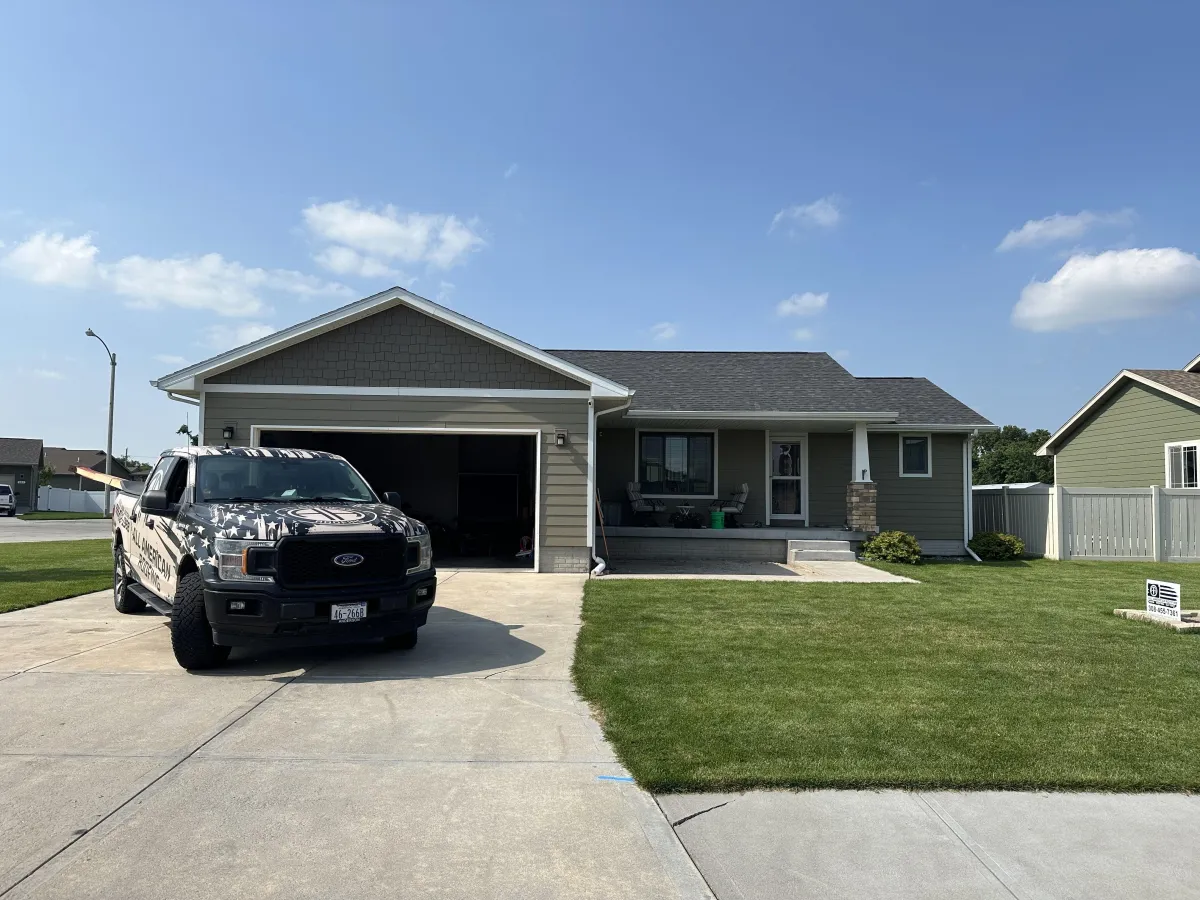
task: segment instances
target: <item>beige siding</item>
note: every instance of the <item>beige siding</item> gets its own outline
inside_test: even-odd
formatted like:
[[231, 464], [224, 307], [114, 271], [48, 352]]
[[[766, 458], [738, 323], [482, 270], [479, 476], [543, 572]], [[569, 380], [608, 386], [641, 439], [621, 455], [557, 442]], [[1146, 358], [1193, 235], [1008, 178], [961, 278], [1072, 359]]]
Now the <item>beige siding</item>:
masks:
[[[222, 444], [222, 427], [234, 425], [237, 436], [233, 444], [249, 445], [252, 427], [298, 426], [332, 428], [372, 428], [407, 427], [435, 429], [445, 427], [476, 430], [499, 429], [537, 429], [541, 431], [541, 544], [546, 547], [585, 547], [587, 523], [587, 450], [589, 406], [586, 399], [508, 399], [502, 400], [442, 398], [372, 397], [210, 393], [205, 395], [204, 438], [206, 444]], [[555, 446], [555, 429], [567, 429], [570, 439], [565, 449]]]
[[878, 523], [881, 530], [901, 530], [913, 534], [920, 540], [962, 540], [964, 529], [963, 435], [933, 434], [932, 439], [932, 478], [899, 477], [899, 435], [894, 433], [870, 433], [869, 438], [871, 477], [877, 483], [878, 499]]
[[1200, 410], [1138, 384], [1130, 384], [1120, 390], [1084, 423], [1059, 450], [1056, 456], [1056, 479], [1058, 484], [1070, 487], [1097, 487], [1124, 488], [1165, 486], [1165, 443], [1200, 439]]
[[846, 488], [850, 477], [853, 437], [850, 433], [811, 433], [809, 437], [809, 525], [840, 527], [846, 523]]

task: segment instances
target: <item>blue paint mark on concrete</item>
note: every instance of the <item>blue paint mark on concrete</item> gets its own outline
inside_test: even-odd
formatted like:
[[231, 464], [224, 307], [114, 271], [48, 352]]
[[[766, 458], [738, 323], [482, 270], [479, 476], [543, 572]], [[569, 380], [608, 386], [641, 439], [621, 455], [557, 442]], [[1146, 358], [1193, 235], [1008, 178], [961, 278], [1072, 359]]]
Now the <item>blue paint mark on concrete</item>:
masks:
[[596, 779], [600, 780], [622, 782], [634, 782], [634, 778], [629, 776], [598, 775]]

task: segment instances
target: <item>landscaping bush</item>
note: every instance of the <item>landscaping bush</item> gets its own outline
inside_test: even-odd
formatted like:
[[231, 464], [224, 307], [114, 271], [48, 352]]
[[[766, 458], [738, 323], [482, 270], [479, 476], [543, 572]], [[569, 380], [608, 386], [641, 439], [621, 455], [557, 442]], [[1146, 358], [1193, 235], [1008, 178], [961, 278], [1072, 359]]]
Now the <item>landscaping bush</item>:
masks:
[[989, 561], [1001, 561], [1017, 559], [1024, 555], [1025, 549], [1023, 542], [1017, 537], [1011, 534], [996, 532], [985, 532], [974, 536], [968, 543], [969, 548], [975, 552], [981, 559]]
[[921, 557], [920, 545], [915, 537], [903, 531], [885, 531], [871, 537], [862, 543], [859, 556], [868, 560], [896, 563], [919, 564]]

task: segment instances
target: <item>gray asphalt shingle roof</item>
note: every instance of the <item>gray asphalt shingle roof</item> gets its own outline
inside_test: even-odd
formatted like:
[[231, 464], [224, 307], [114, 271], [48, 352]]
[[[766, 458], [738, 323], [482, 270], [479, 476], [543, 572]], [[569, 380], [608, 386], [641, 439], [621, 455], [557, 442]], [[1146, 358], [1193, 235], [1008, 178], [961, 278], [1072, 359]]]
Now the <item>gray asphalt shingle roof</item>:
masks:
[[42, 458], [42, 441], [38, 439], [6, 438], [0, 437], [0, 464], [5, 465], [30, 466], [40, 466]]
[[1134, 369], [1129, 371], [1200, 401], [1200, 373], [1177, 370], [1154, 370]]
[[677, 411], [824, 412], [896, 412], [901, 424], [991, 425], [985, 418], [924, 378], [857, 378], [824, 352], [755, 352], [550, 350], [551, 354], [634, 390], [632, 409]]

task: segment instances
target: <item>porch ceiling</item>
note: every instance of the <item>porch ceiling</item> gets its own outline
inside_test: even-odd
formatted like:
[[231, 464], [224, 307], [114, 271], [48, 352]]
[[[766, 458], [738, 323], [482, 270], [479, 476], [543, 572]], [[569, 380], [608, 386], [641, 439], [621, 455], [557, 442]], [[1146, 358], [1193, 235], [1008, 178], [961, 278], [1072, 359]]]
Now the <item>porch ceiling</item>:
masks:
[[[602, 421], [604, 426], [613, 427], [650, 429], [669, 428], [705, 430], [757, 430], [819, 432], [848, 432], [853, 430], [855, 419], [839, 419], [818, 417], [806, 418], [793, 416], [773, 418], [747, 418], [668, 416], [623, 415], [618, 417], [605, 417]], [[881, 421], [877, 419], [864, 418], [856, 421]], [[895, 421], [893, 416], [883, 422]]]

